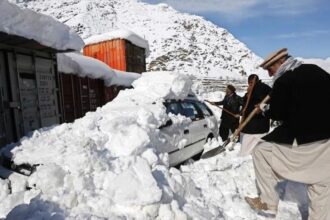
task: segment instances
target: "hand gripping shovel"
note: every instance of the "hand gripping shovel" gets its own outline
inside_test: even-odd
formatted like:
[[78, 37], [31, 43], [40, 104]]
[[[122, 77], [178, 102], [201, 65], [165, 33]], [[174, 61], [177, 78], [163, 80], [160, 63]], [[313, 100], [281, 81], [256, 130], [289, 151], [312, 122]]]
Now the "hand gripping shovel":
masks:
[[[201, 158], [204, 159], [209, 158], [215, 156], [220, 153], [224, 151], [225, 151], [226, 147], [229, 143], [236, 143], [236, 142], [241, 131], [252, 118], [256, 115], [258, 111], [258, 107], [255, 107], [255, 108], [249, 115], [239, 126], [235, 131], [222, 145], [208, 151], [202, 154]], [[260, 104], [266, 103], [270, 98], [270, 96], [266, 96], [262, 101]]]

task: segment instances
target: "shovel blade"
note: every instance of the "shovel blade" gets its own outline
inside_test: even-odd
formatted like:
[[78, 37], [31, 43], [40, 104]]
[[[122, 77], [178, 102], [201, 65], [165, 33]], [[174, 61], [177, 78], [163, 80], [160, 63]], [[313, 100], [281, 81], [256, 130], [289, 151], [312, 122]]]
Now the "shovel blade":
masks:
[[230, 140], [226, 140], [223, 144], [215, 148], [208, 151], [203, 154], [202, 153], [201, 159], [204, 159], [212, 157], [217, 155], [225, 151], [226, 148], [225, 148], [230, 142]]

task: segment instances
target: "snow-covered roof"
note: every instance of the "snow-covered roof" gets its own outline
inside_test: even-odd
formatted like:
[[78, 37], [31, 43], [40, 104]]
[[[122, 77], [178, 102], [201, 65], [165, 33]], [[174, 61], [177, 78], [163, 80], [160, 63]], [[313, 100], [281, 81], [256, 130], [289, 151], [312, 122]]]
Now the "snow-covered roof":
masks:
[[0, 0], [0, 13], [1, 17], [0, 22], [0, 32], [6, 33], [6, 34], [19, 36], [28, 39], [34, 40], [39, 43], [43, 45], [54, 49], [59, 51], [74, 50], [80, 50], [84, 45], [83, 40], [67, 26], [60, 22], [54, 19], [49, 16], [34, 12], [28, 9], [22, 9], [15, 5], [10, 3], [6, 0]]
[[80, 54], [76, 53], [63, 53], [57, 54], [58, 66], [58, 70], [63, 73], [70, 74], [75, 74], [81, 77], [86, 77], [97, 79], [103, 79], [106, 86], [116, 85], [127, 86], [131, 86], [133, 81], [140, 77], [140, 74], [136, 73], [119, 71], [120, 70], [115, 70], [111, 68], [103, 62], [98, 60], [91, 57], [84, 56]]
[[146, 51], [146, 55], [150, 54], [149, 53], [149, 46], [148, 41], [141, 37], [135, 33], [129, 30], [124, 30], [121, 29], [99, 35], [95, 35], [88, 38], [84, 40], [86, 45], [89, 45], [98, 43], [115, 39], [124, 39], [128, 41], [129, 41], [135, 45], [145, 49]]

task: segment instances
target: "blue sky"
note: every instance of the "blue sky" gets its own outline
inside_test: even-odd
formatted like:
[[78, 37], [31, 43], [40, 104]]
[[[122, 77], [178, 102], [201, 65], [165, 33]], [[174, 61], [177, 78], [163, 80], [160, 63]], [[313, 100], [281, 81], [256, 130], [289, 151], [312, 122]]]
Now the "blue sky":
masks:
[[259, 56], [264, 57], [273, 51], [283, 47], [287, 47], [291, 55], [307, 58], [325, 58], [330, 57], [330, 1], [326, 0], [141, 0], [148, 3], [165, 3], [180, 11], [202, 16], [208, 20], [226, 29], [230, 32], [238, 39], [243, 42], [254, 52]]

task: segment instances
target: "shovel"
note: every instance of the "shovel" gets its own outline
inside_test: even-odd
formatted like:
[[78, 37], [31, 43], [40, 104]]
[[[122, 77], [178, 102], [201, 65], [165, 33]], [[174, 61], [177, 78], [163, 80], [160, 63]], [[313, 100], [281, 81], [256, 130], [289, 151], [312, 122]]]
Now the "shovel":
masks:
[[[241, 131], [252, 118], [256, 115], [259, 110], [259, 107], [255, 107], [255, 108], [248, 116], [239, 126], [231, 136], [221, 145], [202, 154], [201, 159], [204, 159], [212, 157], [217, 155], [226, 150], [226, 146], [230, 143], [236, 143], [238, 139], [239, 135]], [[267, 102], [270, 98], [269, 94], [268, 96], [265, 97], [260, 104], [263, 104]]]

